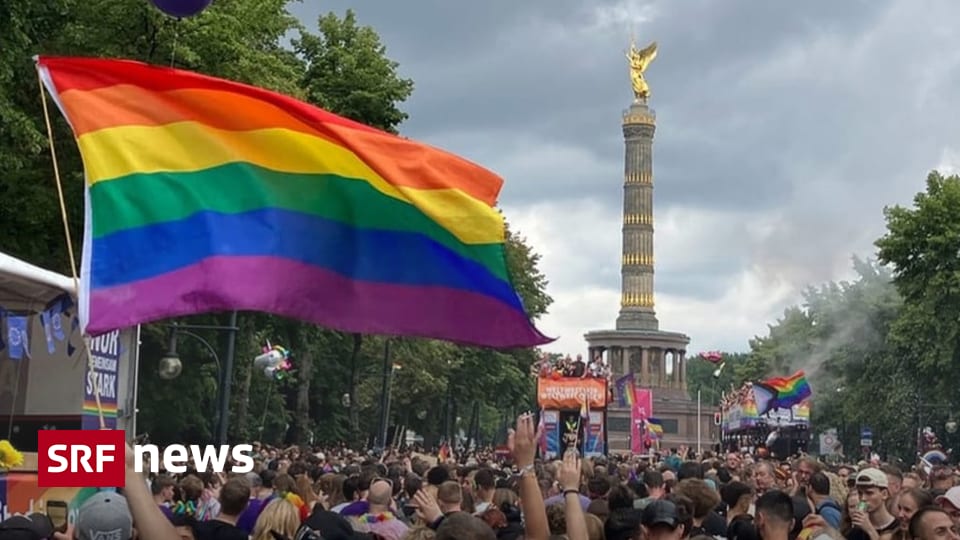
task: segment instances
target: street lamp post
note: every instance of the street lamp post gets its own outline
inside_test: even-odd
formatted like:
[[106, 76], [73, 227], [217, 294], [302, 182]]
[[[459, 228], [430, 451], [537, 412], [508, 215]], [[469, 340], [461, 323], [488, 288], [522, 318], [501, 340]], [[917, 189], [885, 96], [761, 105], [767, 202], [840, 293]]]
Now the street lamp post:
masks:
[[395, 371], [401, 369], [401, 366], [392, 362], [391, 349], [391, 338], [386, 338], [384, 346], [383, 372], [380, 410], [379, 435], [379, 446], [386, 450], [387, 444], [392, 393], [392, 380]]
[[[208, 350], [216, 363], [218, 372], [218, 416], [216, 435], [218, 443], [222, 445], [227, 444], [229, 420], [229, 406], [231, 395], [231, 377], [234, 365], [236, 336], [238, 330], [237, 323], [238, 311], [232, 311], [230, 318], [229, 326], [209, 325], [171, 324], [168, 351], [160, 361], [159, 376], [166, 380], [176, 379], [182, 372], [182, 362], [177, 351], [178, 335], [184, 335], [194, 338]], [[191, 330], [211, 330], [228, 332], [228, 339], [225, 363], [221, 365], [220, 358], [215, 349], [208, 341]]]

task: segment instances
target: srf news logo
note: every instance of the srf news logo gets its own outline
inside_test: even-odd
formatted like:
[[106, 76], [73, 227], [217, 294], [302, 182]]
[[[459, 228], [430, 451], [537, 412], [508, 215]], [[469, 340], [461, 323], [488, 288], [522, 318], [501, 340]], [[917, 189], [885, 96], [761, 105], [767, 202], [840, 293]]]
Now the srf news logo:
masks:
[[[38, 486], [43, 488], [58, 487], [124, 487], [126, 474], [125, 432], [121, 430], [46, 430], [38, 432]], [[234, 464], [229, 467], [229, 472], [246, 473], [253, 470], [252, 445], [225, 446], [169, 445], [161, 453], [156, 445], [138, 445], [133, 447], [135, 472], [144, 473], [144, 462], [148, 463], [150, 472], [159, 472], [161, 460], [165, 470], [172, 473], [186, 472], [188, 462], [193, 462], [198, 472], [227, 472], [227, 461], [232, 457]]]

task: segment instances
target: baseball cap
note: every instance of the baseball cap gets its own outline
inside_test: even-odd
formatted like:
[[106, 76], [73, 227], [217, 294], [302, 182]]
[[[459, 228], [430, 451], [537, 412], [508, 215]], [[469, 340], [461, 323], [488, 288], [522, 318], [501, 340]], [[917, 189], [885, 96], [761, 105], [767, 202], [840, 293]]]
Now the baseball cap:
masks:
[[856, 478], [856, 487], [866, 487], [889, 488], [888, 479], [885, 473], [875, 468], [867, 468], [857, 473]]
[[52, 526], [49, 525], [49, 519], [46, 524], [39, 520], [33, 520], [31, 516], [19, 515], [15, 515], [0, 523], [0, 538], [7, 540], [43, 540], [48, 538], [53, 534]]
[[657, 525], [667, 525], [671, 527], [676, 527], [678, 523], [678, 518], [676, 505], [673, 502], [665, 500], [653, 500], [642, 510], [641, 522], [644, 526], [651, 527]]
[[950, 488], [944, 495], [936, 497], [935, 502], [938, 504], [948, 503], [956, 509], [960, 509], [960, 486]]
[[132, 535], [132, 516], [126, 499], [122, 495], [111, 492], [98, 492], [85, 501], [79, 510], [75, 525], [75, 535], [78, 540], [129, 540]]

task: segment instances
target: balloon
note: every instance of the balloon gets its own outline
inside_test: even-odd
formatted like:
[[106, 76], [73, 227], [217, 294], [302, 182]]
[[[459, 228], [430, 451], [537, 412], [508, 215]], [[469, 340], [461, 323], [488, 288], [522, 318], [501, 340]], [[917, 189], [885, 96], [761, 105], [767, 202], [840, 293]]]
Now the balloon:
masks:
[[195, 16], [205, 10], [210, 4], [212, 0], [150, 0], [156, 7], [167, 15], [178, 18], [183, 18]]
[[254, 368], [263, 371], [266, 377], [272, 379], [279, 381], [284, 379], [287, 373], [293, 370], [293, 365], [289, 359], [290, 353], [284, 347], [277, 345], [271, 345], [268, 341], [266, 345], [262, 350], [262, 354], [254, 358]]
[[270, 368], [275, 369], [283, 363], [284, 357], [280, 351], [275, 350], [271, 350], [258, 356], [254, 360], [254, 368], [261, 369]]

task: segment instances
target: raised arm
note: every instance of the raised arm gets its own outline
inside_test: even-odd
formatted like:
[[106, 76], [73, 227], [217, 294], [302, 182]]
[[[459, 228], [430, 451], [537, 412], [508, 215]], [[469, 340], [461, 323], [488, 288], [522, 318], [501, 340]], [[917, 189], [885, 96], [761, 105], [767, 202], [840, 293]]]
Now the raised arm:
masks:
[[545, 505], [535, 472], [535, 457], [537, 442], [542, 434], [535, 427], [532, 414], [524, 414], [517, 418], [516, 430], [511, 432], [508, 441], [508, 446], [520, 471], [520, 499], [524, 520], [525, 533], [524, 538], [528, 540], [547, 540], [549, 536], [549, 528], [546, 515]]

